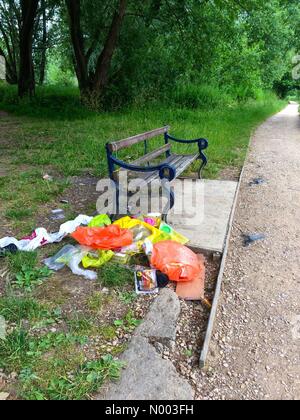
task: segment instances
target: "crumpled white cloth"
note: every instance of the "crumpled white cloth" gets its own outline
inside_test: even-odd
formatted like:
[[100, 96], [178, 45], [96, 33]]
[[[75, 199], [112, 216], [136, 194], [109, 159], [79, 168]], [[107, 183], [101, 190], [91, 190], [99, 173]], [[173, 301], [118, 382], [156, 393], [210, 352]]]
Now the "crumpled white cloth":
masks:
[[61, 242], [65, 237], [72, 233], [76, 231], [79, 226], [83, 225], [87, 226], [91, 222], [93, 218], [88, 216], [83, 215], [79, 215], [75, 220], [67, 222], [61, 225], [59, 232], [51, 234], [48, 233], [46, 229], [42, 228], [38, 228], [34, 231], [30, 237], [22, 239], [20, 241], [15, 238], [11, 237], [7, 237], [0, 240], [0, 248], [4, 248], [9, 245], [13, 244], [21, 251], [28, 252], [33, 251], [40, 247], [48, 244], [57, 243]]

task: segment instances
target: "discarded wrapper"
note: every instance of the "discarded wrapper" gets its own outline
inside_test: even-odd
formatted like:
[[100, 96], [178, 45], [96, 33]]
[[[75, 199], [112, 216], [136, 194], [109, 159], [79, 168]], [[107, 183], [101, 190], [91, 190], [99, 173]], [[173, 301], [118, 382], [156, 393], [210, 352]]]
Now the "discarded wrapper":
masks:
[[141, 295], [146, 294], [155, 294], [159, 292], [157, 281], [157, 279], [156, 270], [148, 269], [144, 268], [135, 272], [136, 293]]

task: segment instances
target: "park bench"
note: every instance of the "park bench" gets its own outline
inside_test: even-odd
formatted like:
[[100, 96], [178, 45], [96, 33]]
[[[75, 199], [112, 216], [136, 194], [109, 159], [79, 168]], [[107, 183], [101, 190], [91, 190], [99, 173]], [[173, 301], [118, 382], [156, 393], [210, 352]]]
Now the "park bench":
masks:
[[[127, 171], [130, 177], [134, 177], [142, 180], [145, 186], [155, 181], [161, 180], [163, 189], [168, 193], [169, 202], [165, 212], [165, 217], [169, 209], [173, 208], [175, 201], [174, 193], [170, 187], [170, 183], [180, 176], [191, 165], [198, 159], [202, 162], [200, 166], [198, 175], [200, 180], [202, 177], [202, 171], [207, 164], [207, 159], [203, 151], [208, 148], [208, 140], [201, 138], [193, 140], [183, 140], [175, 138], [169, 134], [170, 127], [167, 126], [115, 142], [107, 143], [106, 147], [110, 179], [115, 183], [119, 192], [119, 180], [120, 171]], [[144, 155], [138, 159], [130, 163], [122, 160], [118, 157], [118, 152], [140, 143], [144, 141]], [[198, 150], [190, 154], [178, 154], [172, 152], [172, 142], [189, 145], [198, 144]], [[150, 140], [164, 134], [164, 145], [153, 151], [148, 154], [148, 145]], [[162, 160], [158, 163], [152, 163], [163, 156]]]

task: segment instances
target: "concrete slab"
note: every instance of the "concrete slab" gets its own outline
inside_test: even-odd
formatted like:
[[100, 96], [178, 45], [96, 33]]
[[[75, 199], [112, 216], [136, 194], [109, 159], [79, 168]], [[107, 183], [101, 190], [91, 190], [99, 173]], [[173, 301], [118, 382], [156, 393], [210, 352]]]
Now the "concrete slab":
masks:
[[[171, 213], [167, 221], [178, 231], [190, 239], [190, 243], [188, 245], [197, 250], [204, 251], [223, 253], [231, 214], [238, 186], [238, 182], [230, 181], [208, 180], [195, 180], [197, 193], [195, 207], [197, 210], [197, 217], [194, 219], [182, 219], [182, 217]], [[181, 196], [177, 192], [176, 201], [181, 200], [188, 203], [191, 203], [193, 191], [189, 188], [185, 188]], [[174, 185], [178, 192], [182, 191], [182, 186], [178, 183], [183, 183], [185, 180], [176, 180]]]

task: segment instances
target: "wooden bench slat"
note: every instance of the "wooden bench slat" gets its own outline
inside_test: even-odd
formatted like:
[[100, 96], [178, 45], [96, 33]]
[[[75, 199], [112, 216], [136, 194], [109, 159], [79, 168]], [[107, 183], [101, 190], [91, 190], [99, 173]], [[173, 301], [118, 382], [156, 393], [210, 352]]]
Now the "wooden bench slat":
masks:
[[[172, 155], [162, 163], [168, 163], [172, 165], [176, 168], [176, 177], [178, 177], [197, 159], [199, 155], [198, 154], [194, 155]], [[158, 179], [159, 179], [159, 174], [156, 172], [150, 172], [152, 173], [144, 174], [139, 174], [138, 177], [142, 179], [147, 183], [150, 183]]]
[[144, 163], [146, 163], [150, 162], [154, 160], [163, 154], [171, 150], [171, 144], [169, 143], [167, 144], [152, 152], [151, 152], [136, 160], [131, 164], [136, 165], [138, 166]]
[[115, 142], [109, 143], [109, 148], [111, 152], [116, 152], [146, 140], [148, 140], [162, 134], [164, 134], [168, 132], [170, 128], [169, 126], [166, 126], [161, 128], [150, 131], [136, 136], [130, 137], [126, 139]]

